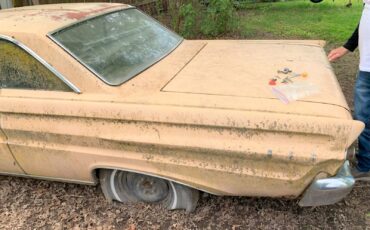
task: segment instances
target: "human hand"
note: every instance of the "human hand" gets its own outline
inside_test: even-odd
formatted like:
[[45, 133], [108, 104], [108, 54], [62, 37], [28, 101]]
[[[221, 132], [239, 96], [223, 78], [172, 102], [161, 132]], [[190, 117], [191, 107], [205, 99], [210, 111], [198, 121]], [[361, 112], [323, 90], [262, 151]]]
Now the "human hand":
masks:
[[348, 50], [347, 49], [343, 47], [339, 47], [339, 48], [334, 49], [329, 53], [328, 58], [330, 62], [331, 62], [335, 61], [339, 59], [345, 55], [350, 51]]

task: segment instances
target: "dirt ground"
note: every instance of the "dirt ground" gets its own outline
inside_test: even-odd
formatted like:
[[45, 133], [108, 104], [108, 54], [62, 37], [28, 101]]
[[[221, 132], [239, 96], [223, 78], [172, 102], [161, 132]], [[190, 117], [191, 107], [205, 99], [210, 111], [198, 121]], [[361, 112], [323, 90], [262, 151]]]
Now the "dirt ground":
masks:
[[[342, 202], [331, 206], [311, 208], [300, 208], [297, 204], [297, 200], [289, 200], [262, 198], [219, 197], [208, 195], [203, 195], [197, 209], [194, 213], [188, 214], [182, 211], [168, 211], [157, 205], [138, 204], [132, 205], [122, 205], [118, 203], [109, 204], [105, 200], [99, 187], [95, 187], [0, 176], [0, 229], [131, 229], [252, 229], [364, 229], [370, 225], [370, 183], [358, 183], [350, 195]], [[333, 65], [342, 88], [351, 107], [353, 103], [352, 97], [358, 58], [358, 54], [351, 54], [339, 62]]]

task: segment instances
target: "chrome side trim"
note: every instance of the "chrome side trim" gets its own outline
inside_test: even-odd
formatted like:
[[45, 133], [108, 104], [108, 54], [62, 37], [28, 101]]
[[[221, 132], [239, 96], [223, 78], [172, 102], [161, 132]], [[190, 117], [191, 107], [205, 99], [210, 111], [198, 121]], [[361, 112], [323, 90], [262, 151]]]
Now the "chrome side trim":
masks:
[[[85, 19], [75, 22], [63, 27], [48, 33], [47, 36], [50, 39], [59, 46], [82, 65], [102, 81], [106, 84], [110, 86], [119, 86], [132, 79], [133, 78], [146, 70], [159, 62], [173, 52], [184, 41], [184, 38], [174, 32], [167, 27], [161, 24], [160, 22], [153, 18], [148, 15], [142, 11], [133, 6], [129, 6], [129, 7], [110, 11], [88, 17]], [[95, 70], [85, 63], [66, 47], [53, 37], [54, 34], [59, 32], [65, 29], [84, 22], [89, 20], [93, 18], [95, 18], [116, 12], [128, 10], [130, 10], [131, 9], [136, 9], [150, 18], [170, 32], [181, 38], [178, 44], [175, 45], [172, 50], [162, 56], [157, 60], [139, 72], [135, 74], [121, 83], [119, 84], [113, 84], [109, 82], [102, 76], [98, 73]]]
[[322, 179], [318, 179], [313, 182], [305, 192], [303, 197], [299, 203], [299, 205], [304, 207], [307, 206], [313, 206], [330, 205], [340, 201], [350, 193], [355, 183], [355, 180], [351, 173], [349, 161], [345, 161], [341, 169], [340, 169], [335, 177], [328, 178]]
[[0, 39], [10, 42], [22, 49], [30, 55], [37, 60], [50, 71], [57, 77], [62, 81], [76, 93], [78, 94], [82, 94], [81, 93], [80, 89], [67, 79], [52, 66], [37, 54], [32, 50], [22, 43], [11, 37], [10, 37], [3, 35], [0, 34]]

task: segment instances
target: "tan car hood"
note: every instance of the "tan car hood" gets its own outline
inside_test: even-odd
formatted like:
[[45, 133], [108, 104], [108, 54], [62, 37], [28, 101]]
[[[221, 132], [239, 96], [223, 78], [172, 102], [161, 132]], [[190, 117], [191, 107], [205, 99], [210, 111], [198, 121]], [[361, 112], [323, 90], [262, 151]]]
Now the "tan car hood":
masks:
[[220, 41], [215, 41], [205, 41], [204, 45], [199, 50], [188, 63], [188, 64], [181, 69], [163, 89], [166, 92], [173, 92], [193, 94], [218, 95], [253, 98], [264, 98], [275, 99], [269, 84], [270, 79], [277, 75], [277, 70], [287, 67], [298, 73], [307, 72], [309, 77], [304, 80], [299, 78], [298, 81], [308, 81], [315, 85], [319, 88], [319, 93], [302, 99], [300, 101], [329, 104], [335, 105], [349, 109], [337, 80], [322, 48], [324, 42], [318, 41]]

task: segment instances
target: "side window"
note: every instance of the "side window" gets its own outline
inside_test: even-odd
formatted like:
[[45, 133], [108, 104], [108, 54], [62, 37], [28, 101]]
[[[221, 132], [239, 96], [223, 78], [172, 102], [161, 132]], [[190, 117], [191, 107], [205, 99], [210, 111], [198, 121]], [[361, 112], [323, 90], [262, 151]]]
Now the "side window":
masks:
[[54, 74], [36, 59], [21, 48], [11, 42], [0, 39], [0, 88], [21, 89], [41, 90], [56, 91], [62, 91], [71, 92], [73, 90]]

